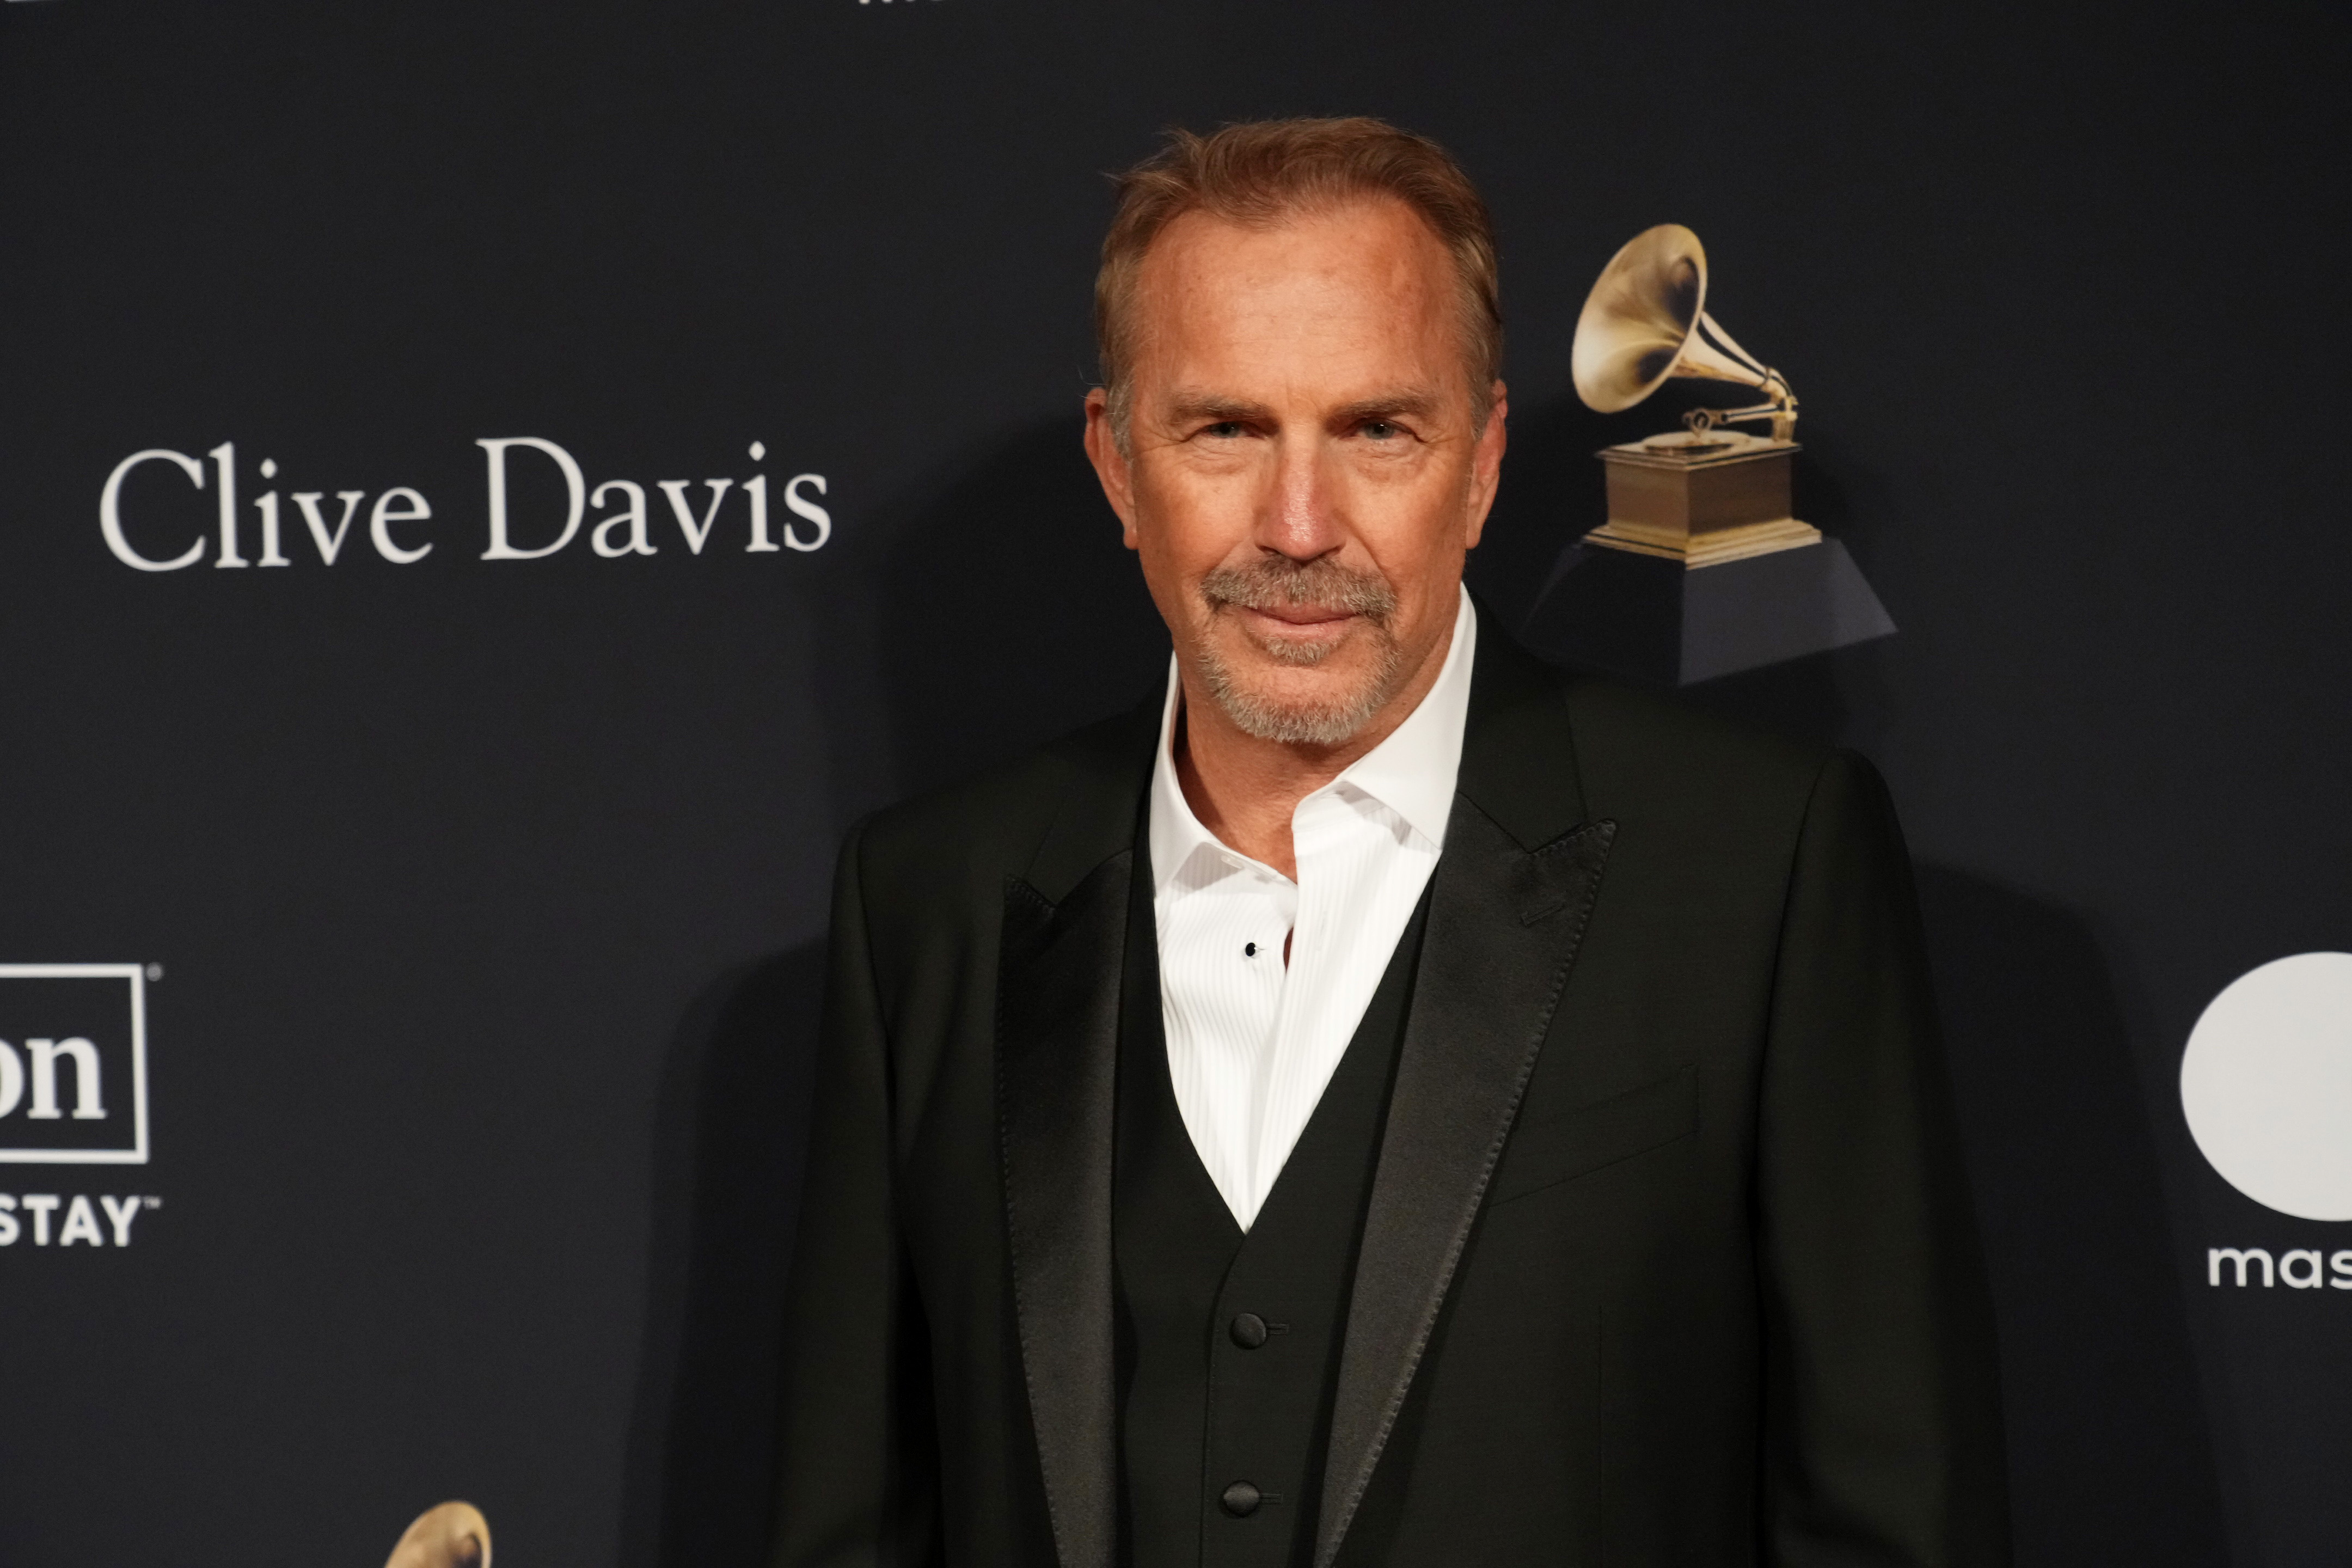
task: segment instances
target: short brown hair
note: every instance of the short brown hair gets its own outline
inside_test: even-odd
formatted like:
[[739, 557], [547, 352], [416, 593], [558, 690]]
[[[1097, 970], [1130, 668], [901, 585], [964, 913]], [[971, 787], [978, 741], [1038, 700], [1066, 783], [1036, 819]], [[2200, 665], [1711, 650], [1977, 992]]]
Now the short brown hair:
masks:
[[1137, 274], [1151, 243], [1176, 218], [1195, 209], [1250, 228], [1270, 227], [1297, 215], [1370, 199], [1399, 199], [1419, 216], [1449, 252], [1454, 264], [1472, 400], [1482, 424], [1491, 405], [1489, 388], [1500, 373], [1503, 338], [1497, 257], [1488, 209], [1466, 174], [1441, 145], [1372, 117], [1283, 119], [1230, 124], [1205, 137], [1175, 128], [1159, 152], [1117, 178], [1118, 207], [1103, 245], [1095, 296], [1095, 318], [1102, 376], [1116, 437], [1126, 447], [1132, 349], [1129, 322]]

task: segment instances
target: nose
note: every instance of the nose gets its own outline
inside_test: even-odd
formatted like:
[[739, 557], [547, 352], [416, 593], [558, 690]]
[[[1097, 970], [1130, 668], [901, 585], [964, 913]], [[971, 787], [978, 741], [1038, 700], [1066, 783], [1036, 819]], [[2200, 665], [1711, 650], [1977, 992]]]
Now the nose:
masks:
[[1262, 548], [1303, 564], [1337, 551], [1345, 542], [1339, 498], [1318, 441], [1287, 437], [1278, 441], [1272, 489], [1262, 513], [1256, 543]]

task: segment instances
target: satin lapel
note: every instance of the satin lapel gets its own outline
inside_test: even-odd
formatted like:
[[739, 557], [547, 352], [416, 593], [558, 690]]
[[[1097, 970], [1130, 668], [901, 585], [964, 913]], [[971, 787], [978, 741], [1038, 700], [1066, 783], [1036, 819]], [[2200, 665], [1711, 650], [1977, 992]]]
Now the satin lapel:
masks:
[[1067, 772], [1054, 818], [1024, 874], [1005, 880], [999, 964], [996, 1038], [1000, 1152], [1012, 1281], [1024, 1377], [1060, 1568], [1112, 1568], [1117, 1500], [1111, 1192], [1117, 1041], [1138, 812], [1150, 777], [1162, 699], [1156, 694], [1122, 717], [1091, 728], [1056, 748]]
[[1602, 820], [1575, 826], [1582, 809], [1559, 683], [1483, 625], [1461, 780], [1444, 854], [1433, 877], [1429, 921], [1355, 1272], [1327, 1458], [1316, 1564], [1328, 1568], [1362, 1498], [1421, 1360], [1564, 988], [1596, 896], [1615, 824]]
[[1116, 1485], [1110, 1183], [1119, 992], [1133, 854], [1129, 848], [1101, 861], [1055, 905], [1021, 879], [1008, 879], [1004, 899], [996, 1039], [1001, 1150], [1013, 1293], [1029, 1400], [1060, 1568], [1109, 1568], [1114, 1554]]

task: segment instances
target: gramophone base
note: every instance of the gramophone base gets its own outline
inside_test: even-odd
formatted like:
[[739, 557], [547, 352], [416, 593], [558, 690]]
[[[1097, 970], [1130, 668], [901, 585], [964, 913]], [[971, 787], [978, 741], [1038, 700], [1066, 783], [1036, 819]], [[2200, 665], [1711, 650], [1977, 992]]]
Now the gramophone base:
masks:
[[1662, 687], [1683, 686], [1889, 636], [1895, 626], [1839, 540], [1824, 538], [1814, 547], [1779, 550], [1691, 571], [1675, 559], [1571, 544], [1521, 636], [1530, 648], [1549, 660]]
[[1817, 544], [1823, 539], [1817, 528], [1791, 517], [1695, 533], [1677, 528], [1656, 528], [1616, 518], [1583, 536], [1588, 544], [1673, 561], [1693, 569]]
[[1607, 521], [1586, 536], [1588, 542], [1611, 549], [1667, 559], [1696, 568], [1812, 545], [1822, 538], [1818, 531], [1791, 515], [1792, 459], [1801, 448], [1793, 442], [1723, 428], [1670, 435], [1611, 447], [1599, 453], [1606, 476]]

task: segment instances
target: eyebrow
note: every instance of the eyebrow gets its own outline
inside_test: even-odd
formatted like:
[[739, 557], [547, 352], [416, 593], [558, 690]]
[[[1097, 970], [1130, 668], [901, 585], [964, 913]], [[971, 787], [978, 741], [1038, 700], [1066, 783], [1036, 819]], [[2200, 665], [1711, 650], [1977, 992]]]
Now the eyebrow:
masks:
[[1172, 400], [1170, 414], [1174, 423], [1262, 421], [1270, 416], [1271, 410], [1263, 405], [1211, 393], [1187, 390], [1177, 393]]
[[1332, 423], [1340, 426], [1356, 424], [1388, 416], [1433, 417], [1442, 407], [1444, 399], [1436, 390], [1424, 388], [1404, 388], [1350, 403], [1333, 413]]
[[[1348, 403], [1333, 412], [1329, 423], [1338, 427], [1388, 416], [1431, 417], [1440, 410], [1444, 400], [1436, 390], [1426, 388], [1402, 388]], [[1265, 405], [1209, 392], [1181, 391], [1173, 397], [1169, 413], [1174, 423], [1213, 422], [1261, 422], [1270, 418], [1273, 411]]]

